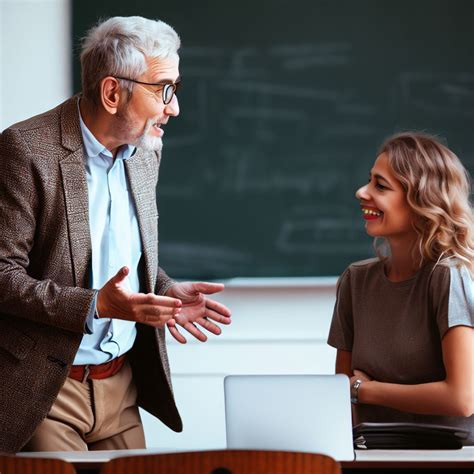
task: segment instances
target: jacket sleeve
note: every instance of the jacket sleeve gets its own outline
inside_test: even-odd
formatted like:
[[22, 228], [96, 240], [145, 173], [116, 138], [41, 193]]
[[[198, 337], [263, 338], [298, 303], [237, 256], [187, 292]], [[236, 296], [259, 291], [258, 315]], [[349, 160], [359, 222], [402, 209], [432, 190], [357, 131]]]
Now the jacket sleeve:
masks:
[[155, 293], [159, 295], [165, 295], [168, 289], [177, 282], [168, 276], [164, 270], [160, 267], [158, 267], [158, 272], [157, 283]]
[[85, 322], [95, 294], [94, 290], [70, 286], [62, 287], [50, 279], [38, 280], [32, 277], [29, 273], [31, 251], [35, 244], [35, 234], [38, 222], [42, 217], [42, 196], [44, 181], [36, 167], [34, 156], [21, 134], [21, 130], [7, 129], [0, 136], [0, 314], [28, 319], [36, 322], [61, 328], [70, 331], [84, 333]]

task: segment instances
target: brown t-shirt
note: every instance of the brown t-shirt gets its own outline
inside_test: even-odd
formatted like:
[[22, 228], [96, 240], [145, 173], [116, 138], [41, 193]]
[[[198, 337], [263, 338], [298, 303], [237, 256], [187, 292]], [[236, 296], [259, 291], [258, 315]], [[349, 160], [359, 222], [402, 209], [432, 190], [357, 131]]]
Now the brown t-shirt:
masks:
[[[418, 384], [443, 380], [446, 375], [442, 357], [441, 339], [449, 328], [459, 325], [474, 327], [474, 283], [465, 267], [461, 267], [427, 264], [409, 280], [392, 283], [385, 275], [383, 262], [378, 259], [371, 259], [351, 264], [341, 276], [338, 283], [337, 298], [327, 344], [339, 349], [352, 352], [352, 367], [362, 370], [380, 382], [407, 384]], [[474, 445], [474, 417], [441, 416], [412, 414], [380, 406], [359, 404], [354, 407], [354, 424], [365, 422], [415, 422], [455, 426], [470, 431], [470, 437], [467, 444]]]

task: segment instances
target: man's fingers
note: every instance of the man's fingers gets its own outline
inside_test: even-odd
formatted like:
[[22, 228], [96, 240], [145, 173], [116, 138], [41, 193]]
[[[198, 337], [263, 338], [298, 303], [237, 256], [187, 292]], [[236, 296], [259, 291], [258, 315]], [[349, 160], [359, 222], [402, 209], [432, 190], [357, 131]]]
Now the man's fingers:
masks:
[[180, 311], [180, 308], [176, 308], [160, 306], [152, 305], [140, 305], [136, 307], [137, 313], [145, 319], [143, 320], [152, 321], [153, 319], [158, 320], [163, 317], [174, 317], [178, 315]]
[[222, 314], [213, 310], [209, 309], [207, 309], [206, 313], [206, 317], [222, 324], [226, 324], [227, 325], [231, 323], [231, 321], [230, 317], [222, 315]]
[[215, 324], [210, 321], [206, 318], [201, 318], [196, 321], [203, 327], [203, 328], [212, 333], [216, 335], [220, 335], [221, 333], [221, 329]]
[[125, 266], [124, 265], [110, 280], [113, 284], [118, 285], [123, 282], [128, 275], [129, 273], [129, 268]]
[[197, 339], [202, 342], [208, 341], [207, 340], [207, 336], [203, 333], [192, 323], [188, 322], [183, 327]]
[[173, 319], [173, 314], [161, 314], [159, 315], [148, 312], [139, 312], [134, 318], [135, 321], [144, 324], [158, 328], [164, 327], [167, 322]]
[[140, 293], [135, 293], [130, 297], [132, 304], [148, 305], [152, 305], [173, 308], [181, 308], [182, 304], [181, 300], [165, 296], [160, 296], [150, 293], [146, 294]]
[[168, 325], [168, 328], [170, 333], [174, 338], [174, 339], [178, 341], [179, 343], [184, 344], [187, 342], [186, 338], [179, 332], [176, 326], [172, 326]]
[[[231, 311], [224, 305], [214, 300], [210, 299], [206, 299], [206, 307], [209, 309], [221, 314], [223, 316], [229, 319], [231, 315]], [[225, 321], [221, 321], [219, 322], [223, 322]]]
[[198, 283], [193, 283], [193, 289], [197, 292], [198, 292], [206, 294], [211, 294], [216, 293], [221, 291], [225, 288], [224, 284], [219, 283], [197, 282]]

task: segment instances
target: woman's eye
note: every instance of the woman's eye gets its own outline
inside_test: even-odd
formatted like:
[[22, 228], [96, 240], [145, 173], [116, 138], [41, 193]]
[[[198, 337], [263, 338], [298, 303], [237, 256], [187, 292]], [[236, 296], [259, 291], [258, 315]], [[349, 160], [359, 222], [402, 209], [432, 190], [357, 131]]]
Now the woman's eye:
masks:
[[380, 190], [383, 190], [388, 189], [386, 187], [379, 183], [376, 183], [375, 187]]

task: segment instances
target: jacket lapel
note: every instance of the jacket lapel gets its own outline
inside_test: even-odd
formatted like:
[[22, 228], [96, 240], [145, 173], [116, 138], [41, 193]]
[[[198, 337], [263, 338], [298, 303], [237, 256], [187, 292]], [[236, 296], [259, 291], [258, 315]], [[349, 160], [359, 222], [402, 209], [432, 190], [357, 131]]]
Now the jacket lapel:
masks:
[[77, 95], [65, 103], [61, 111], [61, 138], [63, 146], [70, 152], [61, 159], [60, 164], [65, 201], [72, 258], [73, 271], [76, 285], [83, 287], [87, 284], [89, 264], [91, 260], [91, 244], [88, 209], [88, 193], [85, 168], [85, 160], [79, 119], [77, 107]]
[[139, 149], [137, 151], [133, 157], [125, 161], [125, 165], [133, 198], [135, 204], [145, 263], [145, 283], [147, 292], [155, 292], [155, 286], [154, 275], [157, 275], [158, 263], [157, 256], [158, 238], [157, 221], [156, 198], [154, 180], [150, 174], [150, 170], [147, 166], [147, 158], [146, 153]]
[[[61, 113], [61, 138], [63, 146], [71, 152], [61, 159], [60, 163], [65, 200], [75, 282], [79, 286], [85, 286], [87, 282], [88, 272], [92, 254], [89, 222], [88, 201], [88, 194], [82, 136], [77, 108], [77, 95], [64, 104]], [[145, 263], [145, 283], [147, 292], [155, 292], [155, 287], [154, 275], [157, 275], [158, 265], [157, 251], [158, 241], [156, 199], [154, 180], [147, 165], [149, 159], [144, 151], [138, 149], [134, 156], [124, 162], [133, 198], [135, 203], [139, 228]]]

